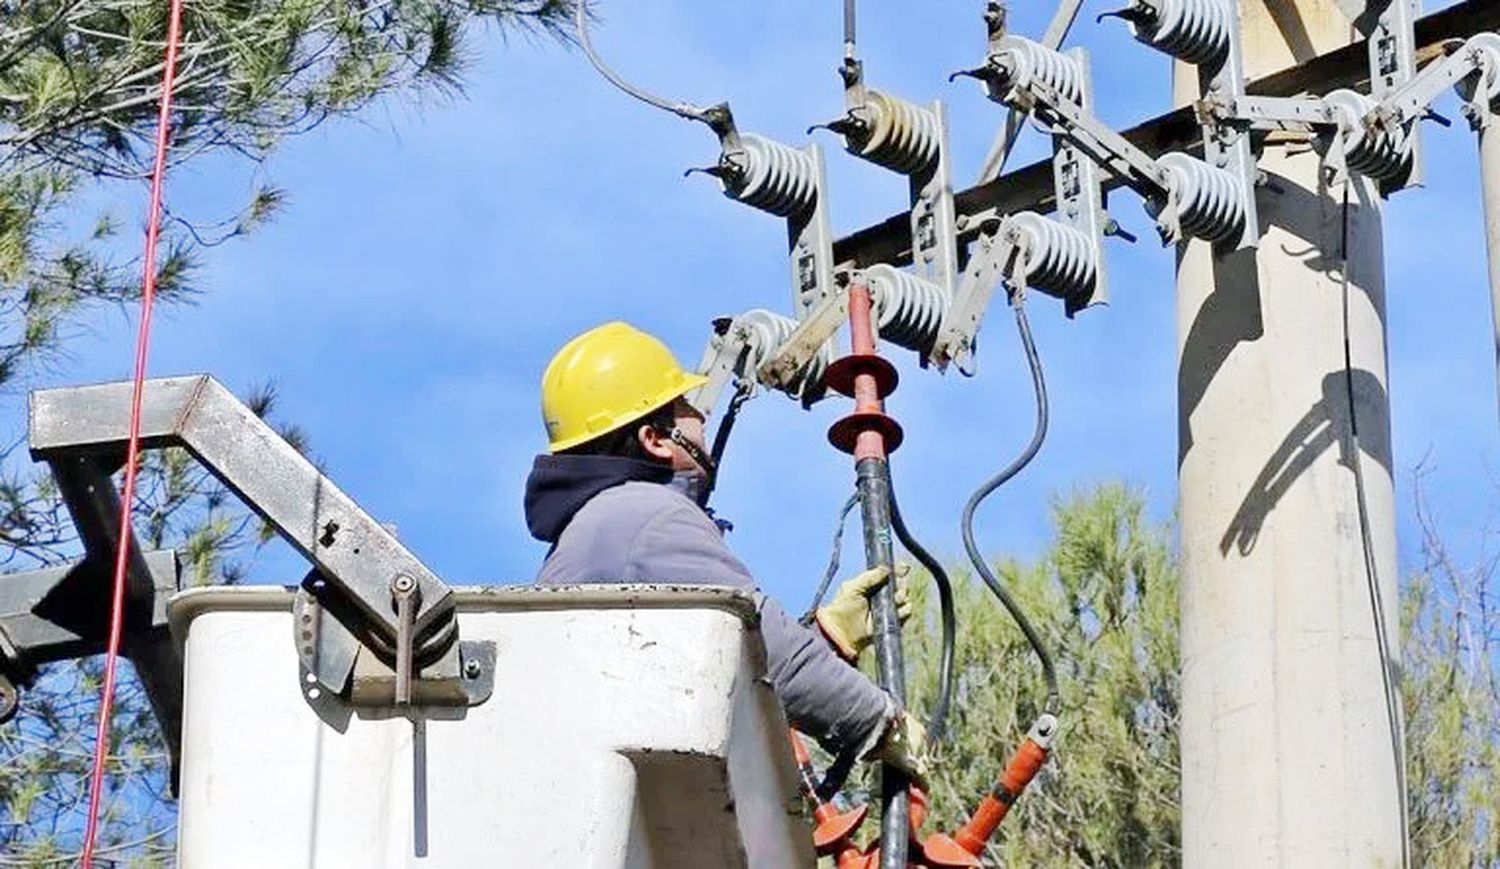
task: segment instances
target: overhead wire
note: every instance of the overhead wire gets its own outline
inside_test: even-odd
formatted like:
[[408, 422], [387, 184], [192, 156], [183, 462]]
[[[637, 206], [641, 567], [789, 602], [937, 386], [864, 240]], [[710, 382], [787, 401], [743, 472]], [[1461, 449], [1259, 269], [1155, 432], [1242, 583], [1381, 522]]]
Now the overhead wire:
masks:
[[656, 95], [627, 81], [613, 70], [599, 55], [591, 42], [587, 20], [590, 3], [578, 2], [575, 6], [575, 27], [580, 45], [591, 64], [603, 77], [618, 89], [640, 101], [688, 120], [710, 123], [708, 109], [686, 102], [675, 102]]
[[1400, 803], [1402, 862], [1403, 868], [1411, 866], [1409, 816], [1406, 800], [1407, 785], [1403, 746], [1403, 731], [1399, 691], [1393, 671], [1394, 665], [1383, 600], [1380, 590], [1369, 517], [1355, 394], [1349, 299], [1350, 275], [1349, 241], [1351, 208], [1349, 190], [1353, 180], [1346, 178], [1343, 186], [1340, 251], [1341, 263], [1341, 312], [1345, 390], [1348, 406], [1351, 447], [1350, 462], [1354, 476], [1357, 514], [1366, 581], [1371, 607], [1393, 763]]
[[854, 59], [856, 55], [856, 0], [843, 0], [843, 31], [844, 55], [846, 59]]
[[1055, 664], [1041, 637], [1018, 602], [995, 575], [977, 546], [973, 527], [975, 512], [987, 498], [1026, 467], [1037, 454], [1046, 436], [1049, 422], [1049, 403], [1043, 370], [1025, 311], [1024, 296], [1018, 292], [1012, 300], [1018, 330], [1030, 371], [1036, 405], [1035, 427], [1031, 439], [1019, 455], [998, 473], [985, 481], [975, 490], [965, 505], [961, 519], [961, 533], [966, 552], [976, 572], [1014, 620], [1038, 658], [1042, 669], [1047, 692], [1044, 710], [1049, 713], [1057, 713], [1060, 700]]
[[88, 810], [80, 865], [91, 867], [99, 826], [99, 814], [105, 761], [109, 753], [111, 721], [118, 659], [122, 638], [126, 578], [130, 561], [131, 517], [138, 477], [143, 390], [149, 353], [152, 318], [156, 289], [156, 259], [162, 219], [162, 193], [170, 134], [172, 96], [175, 83], [182, 14], [183, 0], [170, 0], [163, 73], [155, 139], [155, 156], [150, 186], [148, 219], [143, 260], [143, 279], [140, 314], [135, 350], [134, 370], [117, 551], [112, 579], [109, 628], [105, 651], [105, 665], [89, 784]]

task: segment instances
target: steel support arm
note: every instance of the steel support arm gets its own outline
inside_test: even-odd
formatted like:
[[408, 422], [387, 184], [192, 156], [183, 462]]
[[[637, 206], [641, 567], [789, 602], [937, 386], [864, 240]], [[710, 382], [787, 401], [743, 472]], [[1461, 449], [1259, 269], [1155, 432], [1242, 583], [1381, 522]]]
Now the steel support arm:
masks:
[[[0, 668], [22, 679], [42, 664], [101, 653], [108, 626], [108, 611], [93, 592], [109, 586], [109, 563], [86, 558], [61, 566], [0, 575], [0, 653], [4, 653]], [[155, 603], [142, 621], [129, 627], [136, 629], [166, 629], [165, 599], [178, 590], [179, 567], [173, 550], [147, 552], [142, 559], [154, 588]]]
[[1470, 77], [1491, 69], [1500, 70], [1500, 35], [1488, 33], [1473, 37], [1442, 59], [1429, 64], [1421, 72], [1401, 86], [1390, 91], [1373, 111], [1367, 121], [1393, 128], [1413, 123], [1423, 118], [1428, 112], [1431, 104]]
[[[451, 590], [386, 530], [340, 490], [309, 461], [214, 379], [204, 375], [149, 380], [146, 384], [142, 405], [141, 435], [146, 448], [182, 446], [280, 532], [287, 541], [312, 562], [364, 614], [373, 635], [392, 648], [397, 644], [398, 624], [390, 589], [399, 576], [414, 580], [419, 595], [412, 621], [416, 654], [449, 645], [456, 631]], [[32, 457], [59, 465], [85, 455], [119, 457], [126, 443], [132, 384], [122, 383], [37, 391], [31, 395], [30, 442]]]
[[1045, 82], [1037, 80], [1014, 89], [1020, 104], [1029, 109], [1042, 121], [1056, 128], [1057, 134], [1065, 137], [1107, 171], [1149, 200], [1164, 200], [1169, 193], [1164, 175], [1153, 157], [1102, 122], [1083, 107], [1066, 98]]
[[[16, 712], [19, 702], [18, 685], [29, 684], [40, 665], [102, 653], [109, 630], [108, 598], [113, 562], [111, 552], [90, 549], [84, 558], [68, 565], [0, 575], [0, 723]], [[182, 667], [180, 655], [169, 634], [165, 601], [180, 589], [179, 565], [173, 551], [150, 551], [131, 559], [138, 565], [129, 578], [123, 653], [136, 664], [136, 671], [163, 732], [175, 772], [180, 750]]]

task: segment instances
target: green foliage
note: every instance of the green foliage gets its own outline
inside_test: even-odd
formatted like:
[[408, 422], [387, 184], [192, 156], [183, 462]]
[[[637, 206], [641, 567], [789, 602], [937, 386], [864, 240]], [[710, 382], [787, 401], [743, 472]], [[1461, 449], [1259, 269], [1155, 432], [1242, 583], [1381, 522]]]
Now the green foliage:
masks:
[[[1034, 565], [1008, 560], [998, 565], [998, 576], [1021, 602], [1058, 662], [1064, 717], [1056, 754], [1005, 822], [988, 856], [998, 865], [1129, 866], [1169, 865], [1178, 862], [1178, 754], [1176, 730], [1178, 689], [1177, 610], [1178, 579], [1167, 530], [1146, 520], [1142, 496], [1117, 485], [1059, 500], [1053, 508], [1057, 539]], [[1020, 632], [984, 586], [964, 573], [954, 576], [960, 621], [956, 660], [959, 679], [948, 740], [938, 749], [932, 787], [934, 829], [954, 829], [989, 786], [1042, 709], [1045, 693], [1035, 657]], [[939, 626], [934, 618], [908, 626], [911, 698], [924, 709], [936, 695]]]
[[[28, 367], [54, 358], [66, 336], [66, 326], [99, 304], [126, 302], [136, 296], [143, 264], [110, 246], [117, 222], [108, 214], [83, 222], [73, 210], [92, 179], [139, 179], [148, 176], [152, 161], [169, 4], [153, 0], [0, 0], [0, 343], [0, 387]], [[477, 21], [510, 30], [563, 36], [573, 0], [191, 0], [185, 5], [170, 143], [173, 166], [218, 151], [260, 161], [285, 137], [309, 130], [330, 117], [350, 115], [384, 94], [456, 91], [465, 62], [463, 35]], [[186, 297], [195, 290], [195, 269], [201, 249], [250, 231], [273, 215], [284, 199], [280, 191], [267, 187], [258, 190], [236, 215], [204, 225], [171, 211], [162, 260], [155, 264], [160, 294], [167, 299]], [[88, 232], [68, 228], [88, 223]]]
[[1500, 866], [1500, 679], [1496, 669], [1500, 646], [1500, 614], [1492, 601], [1500, 558], [1487, 557], [1475, 569], [1460, 567], [1450, 557], [1421, 498], [1419, 474], [1418, 515], [1424, 559], [1423, 567], [1408, 578], [1402, 598], [1402, 694], [1406, 731], [1410, 823], [1415, 865], [1444, 866]]
[[[1064, 723], [1050, 762], [1007, 818], [987, 856], [993, 865], [1128, 866], [1176, 865], [1179, 861], [1178, 646], [1178, 574], [1168, 528], [1146, 520], [1141, 495], [1115, 485], [1059, 500], [1052, 508], [1057, 537], [1035, 564], [1001, 561], [997, 573], [1022, 603], [1058, 660]], [[1402, 656], [1413, 866], [1500, 866], [1500, 615], [1492, 601], [1500, 558], [1487, 557], [1475, 568], [1459, 567], [1445, 549], [1419, 495], [1417, 510], [1425, 563], [1403, 583]], [[948, 741], [937, 750], [931, 829], [952, 830], [963, 821], [1022, 739], [1044, 700], [1040, 670], [1022, 635], [981, 583], [962, 575], [955, 577], [960, 619], [957, 659], [960, 679]], [[924, 711], [936, 696], [939, 626], [930, 603], [906, 630], [910, 691], [914, 707]]]

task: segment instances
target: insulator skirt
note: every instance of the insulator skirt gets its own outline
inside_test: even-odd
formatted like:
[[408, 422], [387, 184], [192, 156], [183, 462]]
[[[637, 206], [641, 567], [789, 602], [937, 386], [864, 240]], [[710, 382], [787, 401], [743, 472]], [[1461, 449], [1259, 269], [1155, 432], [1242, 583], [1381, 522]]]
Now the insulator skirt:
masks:
[[1228, 17], [1236, 12], [1227, 0], [1154, 0], [1157, 11], [1154, 22], [1143, 26], [1132, 21], [1130, 26], [1136, 39], [1181, 60], [1196, 64], [1205, 64], [1226, 57], [1229, 47], [1231, 21]]
[[1006, 67], [1015, 85], [1025, 86], [1039, 80], [1077, 104], [1082, 101], [1084, 75], [1082, 66], [1077, 59], [1023, 37], [1009, 36], [1003, 39], [991, 61]]
[[816, 165], [813, 156], [809, 153], [758, 135], [745, 133], [740, 135], [746, 165], [742, 174], [726, 178], [725, 193], [732, 198], [777, 216], [786, 217], [811, 209], [814, 205], [818, 194]]
[[[798, 325], [796, 320], [764, 309], [753, 309], [735, 317], [731, 328], [742, 330], [749, 350], [747, 361], [749, 371], [757, 370], [767, 362], [788, 338]], [[826, 344], [798, 374], [797, 380], [790, 391], [795, 395], [800, 395], [810, 385], [816, 386], [822, 383], [827, 366], [831, 360], [832, 348]]]
[[897, 172], [910, 175], [934, 167], [940, 158], [942, 132], [939, 118], [931, 109], [870, 89], [867, 93], [867, 128], [857, 137], [851, 137], [848, 150], [855, 155]]
[[1243, 231], [1246, 219], [1245, 185], [1231, 173], [1181, 152], [1172, 152], [1159, 159], [1157, 163], [1167, 171], [1170, 186], [1177, 200], [1178, 218], [1183, 235], [1219, 242], [1235, 236]]
[[1406, 129], [1390, 130], [1365, 126], [1364, 119], [1377, 105], [1372, 99], [1353, 90], [1341, 89], [1330, 93], [1323, 100], [1332, 108], [1335, 121], [1343, 133], [1344, 158], [1350, 172], [1376, 179], [1386, 179], [1401, 176], [1407, 172], [1412, 156], [1410, 135]]
[[921, 353], [927, 352], [935, 342], [950, 303], [948, 291], [943, 286], [887, 264], [877, 264], [864, 271], [874, 297], [878, 329], [881, 339]]
[[1007, 217], [1001, 231], [1016, 233], [1024, 243], [1024, 258], [1020, 266], [1026, 271], [1028, 285], [1065, 299], [1087, 298], [1094, 290], [1098, 273], [1098, 252], [1093, 240], [1086, 234], [1076, 228], [1031, 212], [1021, 212]]

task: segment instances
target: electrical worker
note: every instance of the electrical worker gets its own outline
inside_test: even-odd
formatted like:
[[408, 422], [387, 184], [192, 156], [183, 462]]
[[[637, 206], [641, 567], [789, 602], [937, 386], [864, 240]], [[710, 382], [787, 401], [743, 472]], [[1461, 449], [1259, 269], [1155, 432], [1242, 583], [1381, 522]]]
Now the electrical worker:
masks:
[[[836, 752], [889, 763], [924, 779], [924, 731], [913, 715], [898, 712], [892, 699], [851, 664], [871, 641], [872, 627], [868, 595], [889, 579], [885, 567], [867, 571], [844, 583], [830, 603], [816, 612], [817, 631], [797, 623], [777, 602], [761, 593], [744, 565], [728, 550], [721, 531], [700, 503], [715, 470], [703, 444], [704, 418], [683, 397], [707, 379], [684, 371], [663, 342], [622, 322], [611, 322], [571, 339], [551, 360], [542, 378], [542, 411], [551, 453], [537, 456], [526, 485], [525, 512], [531, 535], [552, 545], [538, 575], [537, 584], [650, 583], [723, 585], [748, 590], [757, 602], [768, 659], [768, 677], [792, 725]], [[903, 578], [908, 565], [898, 565], [895, 591], [902, 620], [911, 612]]]

